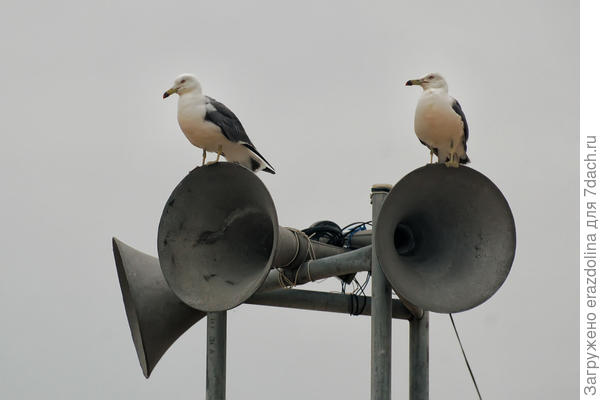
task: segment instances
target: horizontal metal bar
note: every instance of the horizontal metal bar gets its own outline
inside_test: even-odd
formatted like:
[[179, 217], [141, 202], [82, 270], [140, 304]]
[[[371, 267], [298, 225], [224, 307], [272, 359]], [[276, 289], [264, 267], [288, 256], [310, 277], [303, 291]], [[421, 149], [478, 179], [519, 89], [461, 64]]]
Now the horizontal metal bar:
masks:
[[[305, 262], [298, 268], [294, 270], [285, 269], [280, 271], [275, 269], [271, 270], [262, 286], [258, 289], [256, 293], [262, 293], [286, 287], [292, 287], [331, 277], [364, 271], [370, 271], [371, 267], [372, 245], [364, 247], [340, 254]], [[401, 298], [400, 300], [416, 319], [420, 319], [423, 315], [424, 310]]]
[[[297, 289], [279, 289], [264, 293], [258, 293], [249, 298], [244, 304], [250, 304], [318, 311], [323, 311], [347, 314], [353, 311], [358, 315], [371, 315], [371, 297], [355, 296], [346, 294], [330, 293]], [[408, 309], [398, 300], [392, 299], [392, 317], [396, 319], [411, 319], [412, 315]]]
[[347, 248], [336, 246], [310, 239], [308, 236], [301, 231], [294, 229], [280, 226], [278, 232], [278, 243], [272, 263], [272, 267], [278, 268], [295, 269], [299, 267], [302, 263], [311, 258], [318, 259], [350, 251]]
[[283, 283], [284, 286], [292, 286], [299, 285], [330, 277], [370, 270], [371, 254], [371, 245], [363, 248], [315, 260], [304, 262], [297, 270], [271, 270], [262, 286], [256, 292], [263, 292], [281, 288]]

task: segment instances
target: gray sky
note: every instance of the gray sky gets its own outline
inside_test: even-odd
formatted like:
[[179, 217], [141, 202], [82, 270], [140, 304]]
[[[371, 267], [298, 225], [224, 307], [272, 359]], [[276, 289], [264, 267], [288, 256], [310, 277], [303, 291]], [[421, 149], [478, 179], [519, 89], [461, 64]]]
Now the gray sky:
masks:
[[[112, 235], [154, 256], [157, 227], [163, 205], [176, 184], [201, 160], [201, 152], [188, 143], [176, 124], [176, 98], [160, 98], [178, 74], [188, 71], [199, 75], [206, 93], [225, 103], [238, 115], [256, 146], [277, 170], [277, 176], [260, 175], [275, 200], [281, 225], [303, 228], [322, 218], [343, 224], [370, 218], [369, 191], [372, 183], [393, 183], [429, 160], [429, 154], [412, 133], [413, 113], [421, 89], [404, 87], [404, 81], [436, 70], [446, 76], [451, 94], [460, 101], [470, 126], [469, 153], [473, 166], [498, 184], [511, 205], [517, 225], [517, 256], [510, 275], [501, 290], [485, 304], [455, 317], [485, 399], [573, 399], [577, 389], [577, 167], [579, 115], [578, 1], [420, 2], [301, 1], [209, 2], [84, 2], [60, 1], [31, 3], [6, 1], [0, 19], [2, 139], [0, 162], [3, 277], [0, 281], [0, 394], [11, 399], [46, 398], [127, 399], [204, 398], [205, 323], [197, 323], [167, 352], [148, 381], [142, 377], [127, 324], [110, 245]], [[228, 399], [369, 398], [370, 323], [368, 318], [243, 306], [229, 313]], [[431, 316], [430, 398], [477, 398], [446, 315]], [[393, 398], [408, 398], [408, 326], [404, 320], [393, 324]], [[334, 281], [311, 286], [319, 290], [337, 290]]]

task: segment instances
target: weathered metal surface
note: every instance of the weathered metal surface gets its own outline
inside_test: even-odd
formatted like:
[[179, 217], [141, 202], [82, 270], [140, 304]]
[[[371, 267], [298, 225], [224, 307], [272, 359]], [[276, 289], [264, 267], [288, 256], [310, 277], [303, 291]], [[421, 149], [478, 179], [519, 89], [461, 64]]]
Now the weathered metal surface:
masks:
[[184, 302], [194, 308], [205, 311], [223, 311], [239, 305], [257, 291], [269, 272], [278, 238], [278, 225], [275, 207], [267, 189], [256, 175], [247, 169], [231, 163], [220, 163], [196, 168], [187, 175], [174, 190], [166, 204], [160, 221], [158, 233], [158, 253], [161, 267], [165, 278], [173, 292]]
[[[375, 234], [375, 246], [381, 266], [396, 293], [402, 298], [426, 310], [446, 313], [463, 311], [481, 304], [493, 295], [504, 282], [511, 268], [515, 253], [516, 237], [514, 220], [508, 203], [498, 188], [482, 174], [468, 167], [448, 168], [443, 165], [436, 164], [422, 167], [408, 174], [396, 184], [385, 200], [378, 219]], [[403, 239], [408, 237], [404, 229], [398, 234], [397, 228], [400, 223], [410, 231], [415, 242], [413, 251], [405, 252], [407, 244]]]
[[[372, 306], [371, 329], [371, 400], [391, 400], [391, 340], [392, 300], [391, 288], [380, 266], [376, 253], [376, 247], [373, 245], [371, 262], [372, 286]], [[373, 226], [375, 233], [379, 229], [377, 220], [388, 190], [380, 189], [374, 186], [371, 195]]]
[[[332, 312], [346, 314], [350, 314], [353, 310], [355, 315], [372, 315], [372, 301], [371, 297], [354, 296], [338, 293], [329, 293], [296, 289], [279, 289], [268, 292], [257, 293], [245, 302], [245, 304], [252, 304], [308, 310]], [[400, 300], [392, 300], [392, 317], [396, 319], [409, 319], [413, 317]]]
[[166, 283], [159, 265], [158, 259], [143, 253], [113, 238], [113, 249], [117, 271], [128, 321], [139, 362], [145, 377], [149, 377], [153, 369], [162, 356], [176, 339], [200, 319], [204, 317], [205, 313], [191, 308], [182, 302], [170, 289]]
[[187, 175], [175, 189], [166, 203], [159, 226], [158, 237], [158, 251], [161, 268], [170, 287], [181, 300], [193, 308], [204, 311], [221, 311], [235, 307], [254, 294], [264, 281], [271, 267], [295, 268], [310, 258], [320, 258], [345, 252], [347, 249], [309, 240], [302, 232], [278, 226], [275, 207], [267, 189], [257, 176], [245, 168], [231, 163], [221, 163], [196, 168]]
[[211, 312], [207, 313], [207, 330], [206, 369], [206, 400], [225, 400], [226, 394], [226, 353], [227, 331], [227, 314], [225, 310], [220, 312]]
[[287, 269], [294, 269], [300, 266], [304, 262], [312, 258], [321, 258], [344, 253], [349, 250], [345, 248], [331, 245], [322, 242], [311, 240], [301, 231], [286, 227], [279, 227], [278, 232], [279, 238], [277, 247], [275, 250], [275, 254], [271, 267], [279, 267]]
[[290, 282], [298, 285], [330, 277], [370, 270], [371, 266], [371, 246], [315, 260], [305, 261], [297, 270], [283, 270], [284, 277], [281, 277], [279, 271], [275, 270], [270, 271], [268, 277], [258, 291], [259, 292], [281, 288], [282, 284], [288, 287]]
[[426, 311], [421, 319], [410, 319], [409, 325], [409, 400], [429, 400], [429, 313]]
[[[114, 238], [113, 249], [127, 317], [136, 351], [144, 376], [149, 377], [156, 364], [176, 339], [207, 314], [188, 306], [179, 300], [169, 287], [162, 273], [158, 259], [137, 250]], [[250, 298], [247, 303], [304, 309], [339, 312], [347, 306], [351, 296], [347, 295], [281, 289], [276, 275], [278, 271], [271, 271], [269, 278], [261, 288], [263, 292]], [[314, 280], [334, 276], [340, 273], [363, 271], [370, 267], [370, 248], [366, 248], [312, 262], [310, 277]], [[393, 302], [393, 314], [395, 318], [407, 319], [410, 315], [400, 302]], [[366, 300], [363, 315], [370, 314], [370, 298], [356, 298], [358, 309], [362, 308], [362, 301]], [[306, 265], [300, 270], [298, 284], [309, 282]]]

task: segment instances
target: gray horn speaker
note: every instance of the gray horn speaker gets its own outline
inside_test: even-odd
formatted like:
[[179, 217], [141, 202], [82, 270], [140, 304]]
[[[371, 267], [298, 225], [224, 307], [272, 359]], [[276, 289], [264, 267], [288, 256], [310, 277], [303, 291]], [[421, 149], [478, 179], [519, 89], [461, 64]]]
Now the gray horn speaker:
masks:
[[259, 178], [248, 169], [232, 163], [217, 163], [193, 169], [176, 187], [165, 205], [159, 226], [157, 243], [160, 265], [169, 286], [180, 299], [191, 307], [204, 311], [223, 311], [241, 304], [258, 290], [272, 267], [294, 268], [310, 258], [320, 258], [341, 253], [346, 249], [311, 240], [297, 230], [279, 227], [274, 203], [267, 189]]
[[463, 311], [481, 304], [493, 295], [504, 282], [511, 268], [515, 254], [516, 242], [515, 224], [509, 205], [500, 190], [484, 175], [468, 167], [448, 168], [441, 164], [431, 164], [415, 170], [407, 175], [396, 184], [386, 198], [376, 223], [375, 236], [376, 254], [385, 274], [396, 293], [409, 302], [429, 311], [448, 313]]
[[206, 315], [205, 313], [189, 307], [173, 294], [164, 278], [157, 259], [139, 251], [113, 238], [113, 250], [127, 317], [136, 351], [144, 376], [148, 378], [156, 364], [175, 340], [195, 323]]

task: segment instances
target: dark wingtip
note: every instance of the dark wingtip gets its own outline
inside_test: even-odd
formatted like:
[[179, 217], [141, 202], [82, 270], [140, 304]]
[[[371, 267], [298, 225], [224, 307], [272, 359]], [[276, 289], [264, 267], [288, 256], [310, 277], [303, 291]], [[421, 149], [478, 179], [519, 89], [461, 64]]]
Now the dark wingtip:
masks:
[[471, 162], [468, 156], [465, 155], [465, 158], [461, 158], [459, 162], [462, 164], [467, 164]]
[[275, 174], [275, 172], [272, 168], [268, 167], [267, 167], [263, 169], [263, 171], [271, 174]]

